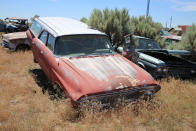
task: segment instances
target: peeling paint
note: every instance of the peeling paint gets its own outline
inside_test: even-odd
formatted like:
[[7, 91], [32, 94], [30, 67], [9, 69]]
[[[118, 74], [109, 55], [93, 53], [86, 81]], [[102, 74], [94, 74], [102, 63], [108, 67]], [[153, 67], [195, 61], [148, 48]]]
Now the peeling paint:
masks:
[[91, 57], [79, 59], [77, 58], [73, 59], [69, 59], [69, 61], [75, 65], [78, 69], [83, 71], [90, 75], [92, 77], [98, 80], [103, 81], [101, 80], [108, 81], [109, 81], [111, 76], [128, 76], [132, 79], [135, 79], [135, 76], [138, 72], [124, 60], [121, 57], [117, 56], [109, 56], [105, 57], [95, 57], [91, 58]]
[[71, 80], [74, 80], [77, 85], [79, 86], [79, 81], [75, 75], [71, 72], [69, 73], [63, 68], [60, 69], [64, 72], [64, 73], [67, 78]]

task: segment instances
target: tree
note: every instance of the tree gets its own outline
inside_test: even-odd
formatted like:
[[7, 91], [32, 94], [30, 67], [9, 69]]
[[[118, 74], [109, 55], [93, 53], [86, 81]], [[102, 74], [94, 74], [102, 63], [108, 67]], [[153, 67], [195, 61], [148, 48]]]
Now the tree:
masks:
[[134, 32], [135, 36], [136, 35], [147, 37], [153, 39], [158, 39], [159, 34], [162, 28], [163, 28], [161, 23], [155, 22], [152, 20], [152, 17], [148, 16], [149, 17], [141, 16], [139, 18], [135, 17], [132, 17], [131, 20], [131, 27]]
[[170, 44], [168, 48], [174, 50], [172, 49], [177, 50], [186, 50], [191, 51], [192, 55], [190, 56], [182, 56], [186, 59], [196, 62], [196, 26], [195, 24], [191, 24], [193, 25], [189, 27], [188, 28], [186, 32], [182, 37], [182, 40], [181, 41], [177, 43], [172, 43], [171, 46]]
[[188, 27], [187, 31], [185, 35], [183, 35], [182, 40], [180, 43], [182, 44], [180, 44], [182, 49], [188, 50], [194, 52], [196, 52], [196, 25], [194, 24], [191, 25], [193, 26]]
[[88, 24], [88, 19], [85, 17], [83, 17], [79, 20], [82, 22]]
[[88, 22], [89, 26], [90, 26], [95, 29], [97, 29], [101, 31], [106, 33], [113, 42], [113, 44], [117, 44], [118, 45], [122, 44], [124, 40], [124, 36], [130, 33], [131, 29], [130, 28], [130, 19], [128, 10], [124, 8], [121, 11], [117, 9], [117, 8], [113, 10], [109, 10], [107, 7], [106, 9], [102, 11], [98, 9], [94, 9], [92, 13], [91, 14], [90, 18]]
[[177, 43], [174, 43], [169, 46], [169, 49], [173, 49], [186, 50], [193, 52], [196, 52], [196, 25], [194, 24], [191, 25], [193, 26], [188, 27], [186, 32], [182, 37], [182, 38], [181, 42]]
[[31, 26], [33, 21], [34, 21], [35, 18], [39, 18], [40, 16], [36, 14], [37, 15], [35, 15], [31, 18], [29, 19], [32, 21], [29, 22], [29, 26]]

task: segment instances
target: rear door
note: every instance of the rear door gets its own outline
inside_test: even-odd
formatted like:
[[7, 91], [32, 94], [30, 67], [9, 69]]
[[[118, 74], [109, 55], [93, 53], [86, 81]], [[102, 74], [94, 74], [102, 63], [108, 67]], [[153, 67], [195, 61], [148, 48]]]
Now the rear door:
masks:
[[39, 37], [39, 39], [36, 44], [36, 50], [37, 60], [40, 65], [48, 77], [49, 73], [49, 71], [47, 66], [46, 64], [46, 60], [45, 62], [44, 57], [47, 53], [46, 44], [48, 37], [48, 33], [47, 31], [43, 31]]
[[48, 36], [47, 43], [46, 41], [46, 46], [44, 50], [44, 54], [42, 56], [43, 62], [44, 60], [44, 65], [47, 67], [49, 75], [48, 73], [48, 76], [51, 81], [54, 81], [54, 75], [55, 77], [54, 72], [54, 71], [57, 72], [56, 69], [58, 69], [57, 65], [56, 58], [53, 53], [54, 49], [55, 39], [55, 37], [49, 33]]
[[54, 45], [55, 41], [55, 37], [54, 37], [50, 34], [49, 33], [47, 39], [46, 44], [47, 45], [43, 47], [42, 46], [41, 51], [43, 51], [40, 56], [41, 60], [42, 58], [43, 65], [46, 71], [45, 72], [47, 75], [49, 79], [53, 81], [54, 73], [53, 73], [56, 67], [57, 67], [57, 63], [54, 55], [53, 54]]

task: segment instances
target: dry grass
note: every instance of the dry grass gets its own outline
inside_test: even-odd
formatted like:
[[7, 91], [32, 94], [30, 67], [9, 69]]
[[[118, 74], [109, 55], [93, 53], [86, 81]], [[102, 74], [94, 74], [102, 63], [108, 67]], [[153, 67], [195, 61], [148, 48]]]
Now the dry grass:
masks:
[[83, 131], [90, 130], [95, 131], [104, 130], [108, 131], [153, 130], [196, 130], [196, 81], [183, 81], [172, 79], [168, 81], [163, 79], [161, 82], [162, 88], [153, 101], [148, 103], [140, 102], [128, 105], [117, 110], [103, 111], [83, 111], [82, 117], [79, 117], [77, 112], [71, 107], [69, 100], [63, 101], [55, 101], [49, 99], [48, 90], [47, 88], [51, 86], [38, 64], [34, 64], [31, 51], [26, 52], [10, 53], [1, 48], [0, 49], [0, 130], [20, 131], [21, 130], [66, 130]]

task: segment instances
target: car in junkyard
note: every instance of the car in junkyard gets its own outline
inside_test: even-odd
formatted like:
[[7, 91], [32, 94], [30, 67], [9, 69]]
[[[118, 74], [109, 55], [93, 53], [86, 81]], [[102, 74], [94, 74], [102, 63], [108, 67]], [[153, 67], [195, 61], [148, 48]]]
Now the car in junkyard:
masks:
[[[184, 50], [169, 50], [161, 49], [159, 45], [155, 40], [144, 37], [138, 36], [134, 36], [133, 34], [132, 38], [133, 37], [135, 44], [135, 49], [137, 53], [137, 64], [141, 67], [147, 71], [155, 78], [175, 77], [182, 78], [192, 78], [196, 77], [196, 64], [183, 58], [184, 56], [188, 57], [187, 56], [191, 55], [191, 52]], [[126, 35], [128, 36], [125, 36], [125, 43], [123, 48], [121, 47], [118, 48], [119, 52], [124, 52], [123, 54], [127, 55], [126, 54], [127, 50], [129, 50], [129, 46], [131, 45], [130, 40], [130, 35]]]
[[2, 35], [3, 45], [4, 47], [9, 49], [11, 51], [18, 51], [31, 49], [30, 48], [29, 40], [27, 38], [26, 32], [15, 32], [13, 33], [4, 34]]
[[167, 46], [171, 45], [172, 43], [176, 43], [181, 41], [182, 37], [180, 36], [176, 36], [178, 35], [171, 34], [168, 32], [162, 29], [160, 33], [161, 37], [161, 38], [165, 40]]
[[58, 17], [39, 17], [41, 18], [36, 18], [27, 33], [32, 49], [33, 55], [35, 59], [40, 65], [46, 75], [53, 84], [58, 96], [62, 96], [64, 95], [72, 100], [73, 105], [80, 105], [80, 103], [90, 102], [101, 102], [102, 106], [114, 103], [119, 100], [124, 100], [127, 102], [132, 101], [143, 96], [150, 96], [160, 90], [160, 86], [157, 81], [155, 81], [151, 75], [141, 68], [124, 57], [114, 51], [107, 35], [99, 31], [89, 28], [86, 24], [74, 19]]
[[0, 19], [0, 32], [4, 32], [5, 30], [5, 26], [4, 21]]
[[6, 17], [4, 21], [5, 21], [5, 31], [3, 31], [7, 33], [18, 32], [27, 31], [28, 27], [29, 29], [28, 23], [28, 19], [24, 18], [10, 17]]

